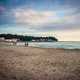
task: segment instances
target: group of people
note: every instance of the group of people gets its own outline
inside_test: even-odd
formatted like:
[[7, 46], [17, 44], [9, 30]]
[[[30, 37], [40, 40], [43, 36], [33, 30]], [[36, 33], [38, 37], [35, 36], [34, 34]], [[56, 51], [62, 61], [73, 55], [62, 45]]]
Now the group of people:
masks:
[[29, 47], [27, 46], [29, 45], [28, 42], [25, 42], [25, 46]]

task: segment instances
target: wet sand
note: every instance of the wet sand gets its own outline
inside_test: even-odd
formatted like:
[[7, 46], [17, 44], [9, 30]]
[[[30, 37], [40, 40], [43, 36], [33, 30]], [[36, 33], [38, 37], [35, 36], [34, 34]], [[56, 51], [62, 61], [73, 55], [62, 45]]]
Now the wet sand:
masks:
[[46, 48], [41, 48], [25, 47], [21, 47], [17, 46], [19, 47], [14, 46], [12, 47], [7, 46], [5, 47], [0, 47], [0, 80], [80, 80], [80, 50], [78, 49], [73, 50], [63, 49], [58, 49], [50, 48], [44, 49]]

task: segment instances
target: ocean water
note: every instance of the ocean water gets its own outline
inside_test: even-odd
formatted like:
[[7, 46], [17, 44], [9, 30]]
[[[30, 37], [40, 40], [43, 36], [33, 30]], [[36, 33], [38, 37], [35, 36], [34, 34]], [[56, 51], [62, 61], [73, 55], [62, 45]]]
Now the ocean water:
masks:
[[62, 41], [64, 42], [60, 41], [62, 42], [30, 42], [29, 45], [30, 46], [43, 48], [58, 48], [71, 49], [80, 49], [80, 41], [71, 41], [73, 42], [69, 41]]
[[[72, 43], [71, 41], [60, 41], [60, 42], [29, 42], [29, 46], [32, 46], [32, 47], [40, 47], [40, 48], [64, 48], [64, 49], [80, 49], [80, 41], [73, 41]], [[18, 42], [16, 46], [25, 46], [25, 43], [24, 42]], [[7, 45], [7, 46], [13, 46], [13, 43], [7, 43], [4, 45], [3, 46], [6, 46]], [[2, 46], [2, 45], [1, 45]], [[14, 45], [15, 46], [15, 45]]]

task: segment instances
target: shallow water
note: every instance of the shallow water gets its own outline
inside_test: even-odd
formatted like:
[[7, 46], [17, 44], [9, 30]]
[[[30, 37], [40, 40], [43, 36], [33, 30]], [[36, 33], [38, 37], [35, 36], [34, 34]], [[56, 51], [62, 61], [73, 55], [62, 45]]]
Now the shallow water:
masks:
[[62, 42], [63, 41], [59, 42], [31, 42], [30, 41], [29, 46], [32, 46], [44, 48], [58, 48], [71, 49], [80, 49], [80, 42], [78, 41], [79, 42], [75, 41], [77, 42], [66, 41]]
[[[72, 43], [71, 41], [60, 41], [60, 42], [29, 42], [29, 46], [32, 46], [32, 47], [40, 47], [40, 48], [64, 48], [64, 49], [80, 49], [80, 41], [73, 41]], [[5, 44], [3, 44], [2, 45], [0, 44], [0, 46], [7, 46], [8, 47], [8, 46], [13, 46], [13, 43], [5, 43]], [[25, 46], [25, 42], [17, 42], [17, 45], [16, 46]], [[15, 45], [14, 45], [15, 46]]]

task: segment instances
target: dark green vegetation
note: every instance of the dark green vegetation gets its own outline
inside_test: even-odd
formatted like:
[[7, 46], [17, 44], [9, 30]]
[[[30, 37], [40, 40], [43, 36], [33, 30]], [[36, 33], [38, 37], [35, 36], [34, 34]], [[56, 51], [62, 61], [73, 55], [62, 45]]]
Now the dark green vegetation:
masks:
[[0, 34], [0, 38], [4, 37], [6, 39], [16, 39], [20, 41], [32, 41], [43, 42], [47, 42], [58, 41], [58, 39], [54, 37], [37, 37], [29, 36], [19, 35], [7, 34]]

